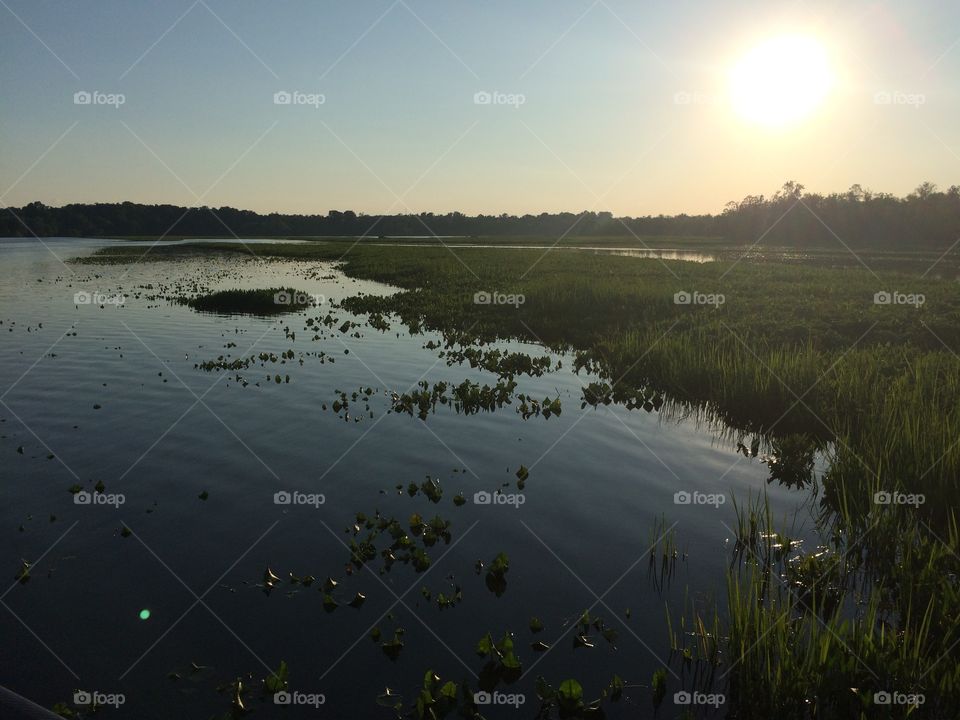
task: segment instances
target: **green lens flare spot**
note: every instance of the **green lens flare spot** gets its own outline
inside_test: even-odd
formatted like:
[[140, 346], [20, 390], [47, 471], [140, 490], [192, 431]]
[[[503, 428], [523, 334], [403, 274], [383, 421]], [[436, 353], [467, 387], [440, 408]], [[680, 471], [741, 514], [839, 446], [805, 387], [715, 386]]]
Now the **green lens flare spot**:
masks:
[[144, 621], [149, 619], [151, 615], [151, 611], [148, 609], [142, 609], [139, 614], [139, 618]]

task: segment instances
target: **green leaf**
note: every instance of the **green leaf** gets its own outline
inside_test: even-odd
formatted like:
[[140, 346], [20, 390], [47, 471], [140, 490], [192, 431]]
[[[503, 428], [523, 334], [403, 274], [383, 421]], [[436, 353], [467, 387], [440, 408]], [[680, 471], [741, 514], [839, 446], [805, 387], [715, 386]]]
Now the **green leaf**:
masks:
[[286, 661], [281, 661], [280, 665], [277, 671], [268, 676], [264, 681], [264, 686], [267, 693], [272, 694], [278, 693], [283, 691], [287, 688], [288, 668]]
[[624, 687], [625, 687], [624, 682], [619, 675], [614, 675], [609, 686], [611, 701], [617, 701], [621, 698]]
[[666, 670], [660, 669], [655, 671], [652, 678], [653, 696], [654, 707], [659, 707], [666, 693]]
[[573, 679], [567, 679], [562, 682], [559, 687], [558, 694], [562, 702], [578, 704], [582, 700], [583, 694], [583, 689], [580, 683]]
[[491, 654], [494, 648], [494, 644], [490, 633], [489, 632], [479, 640], [476, 646], [476, 651], [479, 656], [483, 657]]

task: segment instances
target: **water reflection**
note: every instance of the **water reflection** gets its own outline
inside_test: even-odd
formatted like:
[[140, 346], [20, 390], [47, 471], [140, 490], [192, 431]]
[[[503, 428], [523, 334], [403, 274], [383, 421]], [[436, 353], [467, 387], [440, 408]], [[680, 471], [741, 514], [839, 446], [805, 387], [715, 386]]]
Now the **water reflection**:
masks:
[[714, 262], [720, 260], [719, 255], [702, 251], [674, 249], [616, 248], [590, 247], [579, 248], [577, 249], [589, 250], [596, 254], [602, 254], [628, 257], [686, 261], [700, 263]]

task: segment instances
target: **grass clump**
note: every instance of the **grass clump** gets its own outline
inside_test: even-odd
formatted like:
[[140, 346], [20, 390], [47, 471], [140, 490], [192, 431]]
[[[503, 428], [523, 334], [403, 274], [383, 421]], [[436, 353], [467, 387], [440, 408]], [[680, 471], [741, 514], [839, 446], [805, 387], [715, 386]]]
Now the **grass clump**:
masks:
[[267, 316], [296, 311], [315, 305], [312, 295], [290, 288], [269, 288], [266, 289], [230, 290], [220, 291], [183, 300], [181, 302], [197, 311], [224, 314], [242, 314]]

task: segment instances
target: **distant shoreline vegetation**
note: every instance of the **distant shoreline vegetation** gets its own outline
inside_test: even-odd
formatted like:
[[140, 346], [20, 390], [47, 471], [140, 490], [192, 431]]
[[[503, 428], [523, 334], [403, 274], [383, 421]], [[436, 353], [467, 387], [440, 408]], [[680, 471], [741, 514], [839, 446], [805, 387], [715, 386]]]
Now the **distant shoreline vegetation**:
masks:
[[615, 217], [609, 212], [560, 213], [516, 216], [507, 214], [468, 216], [460, 212], [387, 215], [368, 215], [347, 211], [331, 211], [324, 215], [264, 214], [227, 207], [216, 208], [124, 203], [73, 204], [53, 208], [37, 201], [0, 214], [0, 237], [69, 237], [328, 237], [364, 236], [369, 238], [458, 236], [472, 238], [519, 236], [560, 238], [619, 237], [629, 241], [637, 236], [697, 239], [706, 243], [756, 244], [763, 247], [834, 248], [841, 244], [853, 247], [892, 250], [940, 250], [951, 247], [960, 235], [960, 184], [943, 191], [927, 181], [903, 198], [853, 185], [848, 191], [826, 195], [805, 193], [803, 186], [791, 180], [771, 196], [751, 195], [738, 202], [731, 202], [718, 214], [630, 217]]

